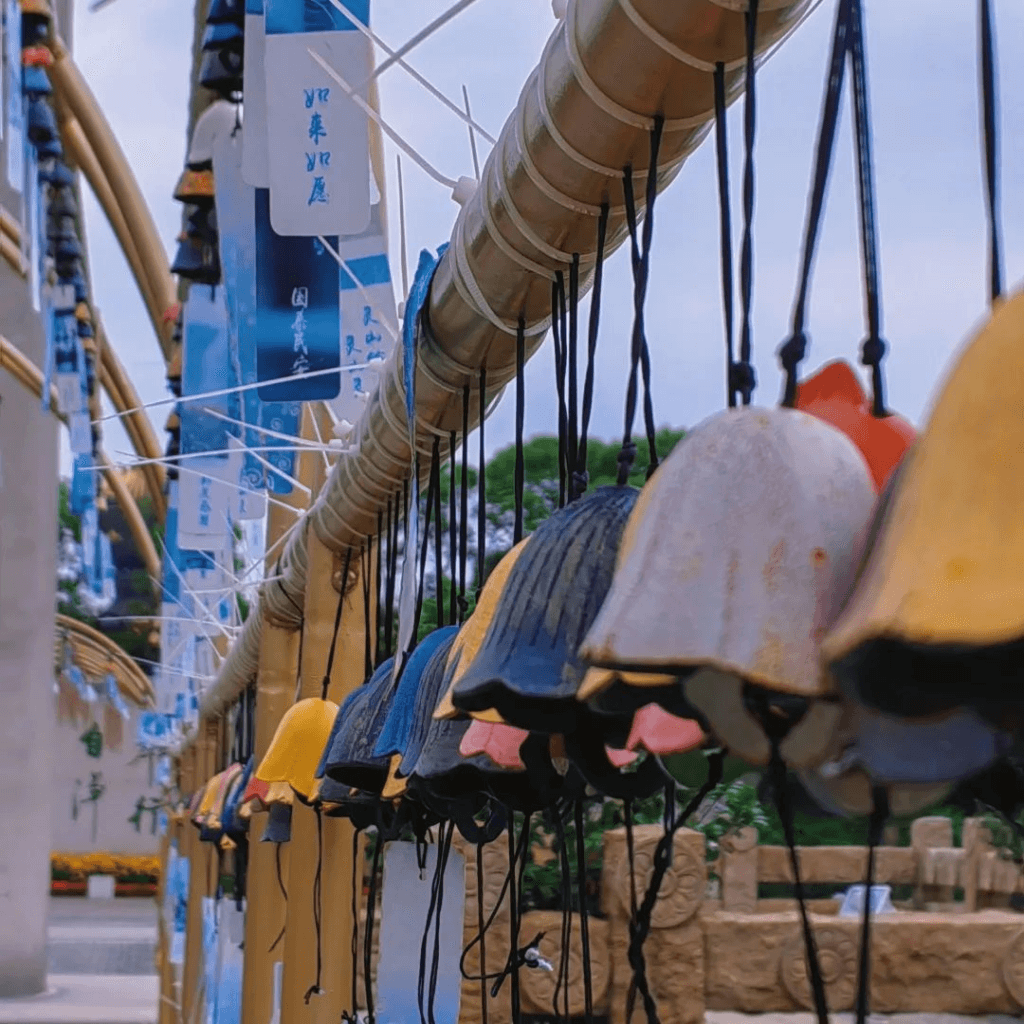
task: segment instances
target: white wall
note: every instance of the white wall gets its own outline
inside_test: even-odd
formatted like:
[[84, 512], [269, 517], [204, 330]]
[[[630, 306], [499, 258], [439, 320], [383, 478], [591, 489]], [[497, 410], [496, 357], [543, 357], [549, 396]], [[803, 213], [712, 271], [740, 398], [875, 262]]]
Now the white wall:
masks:
[[[139, 830], [128, 820], [134, 813], [140, 796], [150, 805], [160, 797], [160, 791], [150, 783], [150, 766], [147, 758], [139, 758], [135, 743], [137, 714], [133, 708], [131, 720], [125, 721], [104, 703], [87, 706], [66, 685], [60, 684], [60, 694], [54, 697], [57, 721], [52, 772], [52, 850], [62, 853], [102, 852], [120, 854], [156, 854], [160, 840], [152, 830], [154, 815], [146, 811], [142, 813]], [[101, 757], [91, 758], [81, 738], [95, 721], [104, 738]], [[96, 803], [86, 802], [94, 773], [105, 789]], [[77, 792], [79, 803], [77, 820], [73, 817], [72, 808]], [[93, 816], [95, 810], [95, 837]]]

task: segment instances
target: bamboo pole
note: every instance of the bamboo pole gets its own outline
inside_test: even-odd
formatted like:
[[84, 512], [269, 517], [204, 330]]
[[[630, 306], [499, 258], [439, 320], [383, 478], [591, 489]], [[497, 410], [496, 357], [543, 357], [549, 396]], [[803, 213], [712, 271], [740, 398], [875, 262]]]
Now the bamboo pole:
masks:
[[[318, 817], [314, 809], [297, 801], [293, 807], [291, 855], [282, 987], [281, 1024], [335, 1024], [350, 1007], [352, 984], [350, 949], [355, 921], [352, 914], [352, 824], [346, 819]], [[340, 597], [333, 579], [346, 588], [335, 658], [330, 674], [327, 698], [341, 705], [346, 695], [364, 680], [364, 606], [359, 573], [350, 571], [349, 581], [340, 580], [342, 564], [327, 548], [318, 542], [310, 544], [298, 700], [320, 696]], [[315, 883], [319, 860], [321, 892], [319, 906], [323, 908], [319, 935], [315, 921]], [[327, 468], [322, 459], [317, 461], [315, 494], [326, 480]], [[305, 997], [318, 980], [321, 991], [310, 999]], [[321, 968], [317, 978], [318, 950]]]
[[[273, 967], [284, 955], [283, 942], [270, 949], [285, 923], [286, 903], [281, 887], [289, 888], [290, 844], [277, 845], [258, 841], [265, 816], [255, 816], [251, 819], [245, 930], [245, 953], [241, 1015], [242, 1024], [269, 1024], [273, 1011]], [[257, 766], [267, 751], [280, 721], [294, 700], [300, 642], [300, 632], [267, 619], [261, 633], [255, 719], [254, 762]], [[275, 504], [268, 506], [267, 547], [271, 548], [290, 529], [305, 507], [304, 493], [295, 487], [283, 500], [291, 509]], [[315, 463], [322, 458], [317, 451], [298, 454], [297, 479], [306, 487], [313, 485]], [[301, 437], [312, 441], [313, 435], [308, 410], [304, 415]], [[267, 572], [272, 573], [276, 552], [267, 560]], [[281, 876], [278, 880], [278, 854], [281, 858]]]
[[89, 144], [110, 187], [117, 197], [119, 207], [139, 255], [143, 274], [152, 292], [152, 300], [159, 311], [156, 320], [157, 334], [165, 360], [170, 356], [173, 325], [164, 319], [164, 314], [177, 303], [176, 294], [165, 251], [154, 222], [126, 158], [100, 107], [62, 41], [54, 36], [49, 44], [55, 58], [49, 73], [54, 87], [79, 123], [86, 140]]

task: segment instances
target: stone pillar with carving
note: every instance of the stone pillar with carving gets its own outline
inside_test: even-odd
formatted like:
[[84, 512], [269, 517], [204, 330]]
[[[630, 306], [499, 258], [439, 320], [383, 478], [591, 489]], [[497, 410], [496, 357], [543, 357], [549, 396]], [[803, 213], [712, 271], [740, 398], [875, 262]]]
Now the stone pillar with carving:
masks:
[[[705, 1015], [703, 934], [697, 915], [706, 893], [705, 839], [701, 833], [683, 828], [675, 836], [672, 865], [664, 879], [652, 917], [650, 932], [644, 947], [648, 981], [664, 1024], [702, 1024]], [[628, 993], [633, 979], [628, 957], [630, 919], [632, 902], [631, 873], [624, 828], [607, 832], [604, 838], [604, 863], [602, 879], [602, 906], [608, 922], [608, 940], [611, 970], [608, 1012], [610, 1024], [626, 1024]], [[655, 850], [664, 830], [658, 825], [642, 825], [634, 828], [635, 852], [633, 871], [638, 904], [642, 901], [653, 872]]]
[[918, 858], [918, 880], [914, 895], [915, 908], [923, 910], [930, 903], [942, 902], [951, 903], [953, 894], [950, 887], [937, 884], [934, 857], [928, 851], [953, 848], [952, 822], [949, 818], [941, 816], [926, 816], [914, 820], [911, 825], [911, 845]]
[[[483, 907], [485, 924], [493, 912], [506, 879], [509, 865], [507, 842], [502, 838], [483, 847]], [[466, 883], [463, 949], [476, 940], [479, 932], [477, 869], [477, 849], [456, 834], [453, 845], [464, 855], [466, 868], [465, 875]], [[496, 974], [504, 969], [508, 960], [510, 945], [510, 914], [507, 894], [485, 935], [486, 974]], [[462, 983], [459, 1018], [459, 1024], [483, 1024], [481, 982], [464, 979]], [[488, 1024], [511, 1024], [510, 987], [508, 983], [503, 984], [497, 998], [492, 998], [490, 992], [493, 981], [487, 981], [486, 986]], [[480, 945], [477, 941], [465, 957], [465, 972], [473, 979], [481, 974]]]

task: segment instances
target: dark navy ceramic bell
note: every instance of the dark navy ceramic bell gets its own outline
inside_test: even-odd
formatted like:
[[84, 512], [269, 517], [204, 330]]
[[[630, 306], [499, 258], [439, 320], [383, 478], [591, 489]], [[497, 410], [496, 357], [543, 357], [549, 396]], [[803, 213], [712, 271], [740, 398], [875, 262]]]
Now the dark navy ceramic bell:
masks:
[[291, 831], [292, 806], [284, 803], [274, 803], [269, 808], [267, 822], [260, 842], [285, 843], [291, 840]]

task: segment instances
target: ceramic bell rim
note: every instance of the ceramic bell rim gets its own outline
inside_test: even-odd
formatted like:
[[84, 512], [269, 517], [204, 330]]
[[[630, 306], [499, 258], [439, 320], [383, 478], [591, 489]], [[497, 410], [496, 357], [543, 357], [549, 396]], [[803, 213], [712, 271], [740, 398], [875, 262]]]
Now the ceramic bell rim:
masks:
[[292, 806], [283, 804], [275, 804], [270, 807], [266, 824], [260, 841], [279, 844], [289, 842], [291, 838]]
[[444, 683], [450, 652], [458, 637], [458, 633], [439, 644], [425, 667], [418, 691], [404, 749], [401, 756], [395, 755], [397, 763], [392, 759], [391, 764], [397, 777], [407, 778], [411, 776], [422, 753], [434, 722], [433, 712]]
[[324, 754], [320, 761], [324, 776], [357, 789], [379, 795], [386, 780], [389, 760], [387, 756], [374, 755], [374, 747], [393, 702], [395, 691], [393, 679], [394, 657], [381, 663], [368, 681], [349, 696], [337, 718], [338, 729], [332, 733], [333, 739], [324, 746]]
[[452, 643], [459, 627], [449, 626], [432, 631], [416, 645], [402, 671], [392, 705], [374, 749], [374, 755], [386, 757], [404, 753], [416, 707], [416, 697], [425, 678], [426, 670], [434, 655], [441, 646]]
[[916, 438], [916, 429], [904, 418], [893, 413], [881, 418], [873, 415], [871, 402], [853, 368], [844, 359], [828, 363], [798, 385], [795, 407], [833, 425], [852, 440], [865, 459], [877, 490], [882, 490]]
[[200, 205], [213, 203], [215, 198], [213, 172], [211, 168], [199, 170], [186, 167], [179, 179], [174, 191], [173, 198], [179, 202]]
[[590, 664], [648, 673], [678, 674], [698, 665], [714, 668], [773, 690], [807, 696], [825, 693], [830, 682], [820, 669], [819, 644], [849, 590], [876, 496], [865, 461], [849, 438], [830, 425], [797, 410], [748, 407], [719, 413], [698, 426], [674, 449], [645, 488], [627, 527], [612, 588], [582, 648]]
[[445, 673], [446, 679], [443, 695], [434, 713], [436, 719], [454, 719], [460, 717], [460, 713], [452, 701], [452, 691], [479, 652], [502, 592], [512, 570], [532, 538], [527, 537], [507, 552], [491, 572], [484, 584], [473, 612], [459, 630], [447, 657]]
[[307, 797], [312, 791], [317, 766], [324, 746], [338, 713], [338, 707], [334, 702], [315, 698], [307, 698], [296, 702], [283, 716], [267, 751], [254, 773], [254, 777], [271, 785], [286, 784], [302, 797]]
[[960, 709], [931, 718], [913, 720], [885, 715], [864, 706], [847, 705], [846, 722], [836, 731], [843, 736], [842, 748], [836, 755], [817, 767], [818, 774], [826, 779], [842, 775], [853, 768], [861, 771], [877, 784], [954, 784], [982, 773], [1009, 753], [1013, 744], [1012, 737], [995, 729], [970, 709]]
[[950, 698], [1003, 700], [1016, 698], [994, 673], [1008, 671], [1015, 677], [1024, 639], [1024, 547], [1017, 519], [1024, 500], [1024, 448], [1019, 444], [1018, 427], [1024, 408], [1024, 397], [1016, 387], [1024, 326], [1024, 293], [1018, 293], [1003, 302], [963, 350], [945, 382], [915, 446], [902, 467], [886, 515], [850, 599], [823, 644], [823, 654], [838, 676], [861, 680], [896, 660], [897, 668], [885, 677], [924, 675], [922, 692], [936, 671], [946, 677], [930, 688], [938, 695], [946, 684]]
[[753, 704], [758, 697], [768, 702], [781, 701], [791, 706], [804, 702], [805, 707], [786, 707], [786, 716], [796, 721], [778, 746], [783, 762], [792, 767], [813, 767], [827, 760], [841, 749], [837, 730], [843, 716], [843, 706], [835, 696], [807, 699], [752, 687], [738, 676], [713, 669], [705, 669], [692, 675], [683, 685], [688, 704], [696, 711], [699, 724], [734, 756], [755, 767], [766, 767], [772, 760], [771, 742]]
[[453, 705], [466, 714], [493, 709], [512, 726], [550, 734], [572, 731], [582, 710], [576, 696], [586, 668], [579, 655], [579, 646], [600, 609], [611, 583], [623, 530], [640, 493], [633, 487], [604, 486], [552, 514], [532, 533], [530, 543], [512, 568], [476, 657], [450, 691]]
[[[797, 776], [800, 783], [816, 803], [831, 814], [841, 817], [861, 817], [869, 815], [873, 811], [872, 783], [868, 776], [858, 769], [852, 769], [840, 776], [826, 779], [813, 770], [798, 771]], [[952, 786], [939, 784], [925, 785], [895, 784], [887, 787], [891, 816], [898, 817], [917, 815], [924, 810], [941, 803], [951, 791]]]

